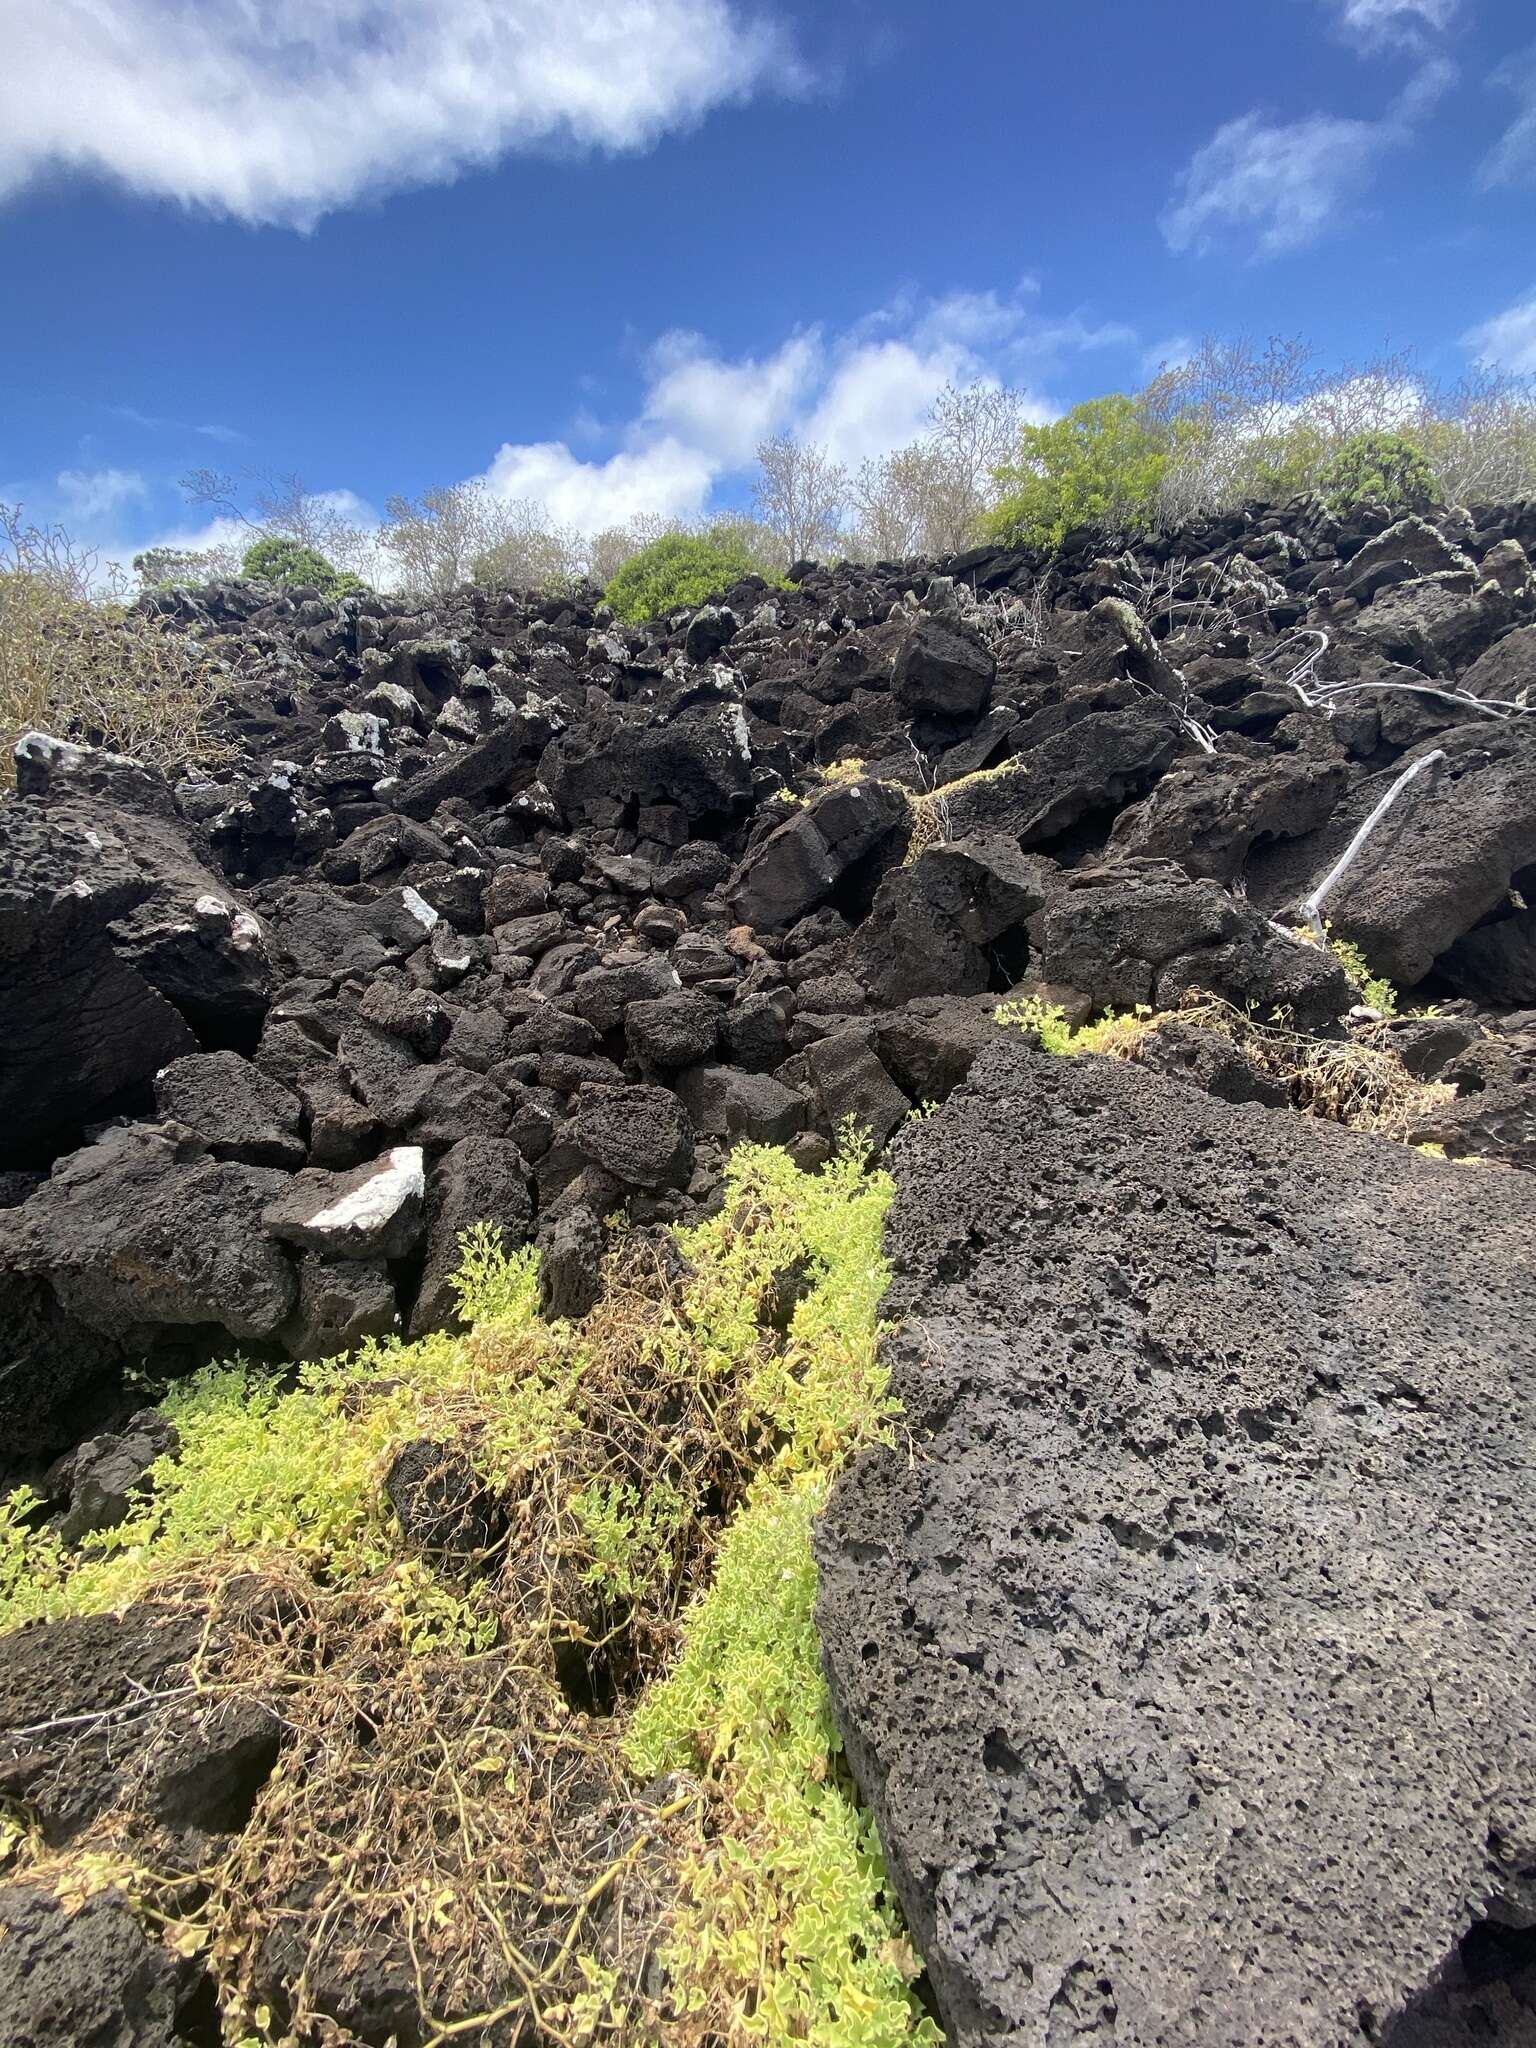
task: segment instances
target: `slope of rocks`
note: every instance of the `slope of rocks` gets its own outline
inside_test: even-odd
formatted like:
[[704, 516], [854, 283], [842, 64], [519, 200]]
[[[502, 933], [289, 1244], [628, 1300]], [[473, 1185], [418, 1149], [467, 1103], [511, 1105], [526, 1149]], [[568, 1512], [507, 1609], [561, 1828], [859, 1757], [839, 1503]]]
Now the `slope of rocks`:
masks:
[[0, 804], [0, 1308], [0, 1437], [9, 1466], [41, 1461], [110, 1416], [119, 1373], [149, 1354], [170, 1367], [229, 1348], [302, 1359], [445, 1318], [457, 1233], [477, 1216], [542, 1243], [548, 1299], [577, 1314], [591, 1301], [605, 1217], [677, 1221], [711, 1200], [725, 1147], [741, 1138], [780, 1142], [813, 1165], [849, 1116], [884, 1140], [914, 1104], [943, 1099], [989, 1036], [997, 997], [1022, 987], [1086, 1008], [1174, 1002], [1198, 987], [1333, 1031], [1354, 999], [1338, 966], [1284, 929], [1401, 765], [1437, 755], [1328, 904], [1379, 971], [1511, 1020], [1503, 1038], [1460, 1037], [1461, 1093], [1435, 1141], [1527, 1164], [1533, 1133], [1522, 1011], [1536, 999], [1527, 887], [1536, 869], [1536, 734], [1523, 713], [1536, 636], [1529, 507], [1398, 520], [1367, 508], [1345, 526], [1307, 505], [1237, 514], [1119, 555], [1080, 535], [1054, 564], [984, 549], [945, 563], [808, 569], [785, 591], [750, 579], [714, 604], [636, 630], [591, 603], [461, 594], [423, 611], [382, 596], [327, 602], [245, 583], [149, 600], [227, 666], [226, 765], [170, 786], [131, 761], [36, 734], [20, 744], [17, 793]]
[[[822, 1623], [838, 1711], [954, 2043], [1316, 2044], [1522, 2038], [1531, 1918], [1529, 1528], [1530, 1179], [1536, 1148], [1536, 599], [1531, 506], [1335, 517], [1305, 502], [1233, 514], [1130, 549], [1081, 533], [1050, 564], [1012, 552], [801, 573], [635, 629], [598, 602], [463, 593], [430, 606], [227, 584], [146, 601], [227, 669], [223, 763], [172, 784], [106, 751], [31, 734], [0, 810], [0, 1479], [31, 1478], [64, 1541], [114, 1526], [168, 1435], [129, 1382], [231, 1353], [283, 1363], [450, 1323], [459, 1233], [482, 1220], [539, 1248], [545, 1309], [578, 1318], [595, 1304], [610, 1222], [684, 1223], [716, 1205], [730, 1145], [774, 1142], [813, 1168], [850, 1120], [883, 1146], [921, 1105], [950, 1104], [899, 1141], [894, 1363], [923, 1454], [856, 1463], [821, 1533]], [[1409, 1072], [1444, 1085], [1412, 1137], [1507, 1169], [1471, 1171], [1295, 1117], [1285, 1084], [1181, 1019], [1143, 1069], [1035, 1056], [992, 1013], [1018, 994], [1085, 1016], [1208, 994], [1344, 1045], [1361, 1020], [1339, 959], [1295, 937], [1304, 904], [1404, 769], [1428, 761], [1326, 904], [1335, 931], [1438, 1012], [1390, 1026]], [[12, 1896], [8, 1967], [33, 1971], [50, 2041], [75, 2022], [145, 2040], [182, 2026], [185, 1990], [111, 1899], [61, 1933], [47, 1899]], [[239, 1796], [271, 1730], [239, 1727], [199, 1765], [197, 1799]]]

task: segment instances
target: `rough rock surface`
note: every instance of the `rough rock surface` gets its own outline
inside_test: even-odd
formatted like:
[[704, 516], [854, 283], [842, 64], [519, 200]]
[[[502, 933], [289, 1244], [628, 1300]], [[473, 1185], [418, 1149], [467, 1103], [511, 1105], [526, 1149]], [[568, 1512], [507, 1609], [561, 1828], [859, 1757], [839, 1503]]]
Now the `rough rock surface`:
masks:
[[943, 1112], [902, 1135], [892, 1227], [895, 1384], [921, 1448], [863, 1454], [837, 1484], [818, 1535], [820, 1628], [848, 1756], [868, 1797], [954, 2048], [1114, 2042], [1117, 2048], [1321, 2048], [1389, 2038], [1477, 1916], [1524, 1926], [1536, 1913], [1536, 1768], [1526, 1736], [1536, 1704], [1531, 1538], [1536, 1195], [1525, 1175], [1466, 1170], [1292, 1115], [1226, 1105], [1131, 1067], [986, 1049]]
[[71, 1914], [45, 1886], [0, 1889], [0, 2036], [10, 2048], [167, 2048], [188, 2037], [176, 2024], [188, 1972], [169, 1951], [150, 1941], [120, 1892], [97, 1892]]

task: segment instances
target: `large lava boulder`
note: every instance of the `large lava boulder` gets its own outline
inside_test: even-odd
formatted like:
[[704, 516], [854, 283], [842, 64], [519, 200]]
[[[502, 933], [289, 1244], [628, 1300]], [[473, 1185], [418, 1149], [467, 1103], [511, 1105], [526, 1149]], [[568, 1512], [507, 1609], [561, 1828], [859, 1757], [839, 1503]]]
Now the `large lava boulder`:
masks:
[[1389, 2032], [1478, 1916], [1528, 1926], [1536, 1912], [1536, 1611], [1536, 1391], [1529, 1346], [1536, 1319], [1536, 1190], [1522, 1174], [1467, 1171], [1333, 1126], [1227, 1103], [1128, 1066], [1001, 1045], [983, 1051], [950, 1104], [897, 1141], [889, 1359], [917, 1444], [864, 1452], [837, 1483], [818, 1533], [819, 1619], [836, 1712], [954, 2047], [1323, 2048]]
[[0, 1163], [30, 1164], [79, 1133], [85, 1122], [149, 1080], [164, 1063], [197, 1050], [199, 1037], [254, 1038], [268, 1001], [270, 969], [262, 925], [202, 861], [177, 823], [148, 811], [130, 812], [96, 799], [19, 797], [0, 804]]

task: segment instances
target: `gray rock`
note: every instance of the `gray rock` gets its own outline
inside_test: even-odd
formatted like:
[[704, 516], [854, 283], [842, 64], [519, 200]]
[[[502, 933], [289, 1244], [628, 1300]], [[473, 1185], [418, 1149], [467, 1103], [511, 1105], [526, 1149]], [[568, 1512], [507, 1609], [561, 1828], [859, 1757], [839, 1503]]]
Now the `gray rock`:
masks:
[[908, 825], [908, 805], [899, 788], [872, 778], [830, 788], [769, 835], [747, 856], [729, 892], [738, 920], [761, 930], [784, 929], [825, 901], [848, 871], [884, 844], [894, 853]]
[[176, 2026], [181, 1984], [188, 1975], [168, 1950], [148, 1938], [120, 1891], [95, 1892], [71, 1913], [46, 1886], [19, 1886], [0, 1891], [0, 2037], [12, 2048], [171, 2048], [182, 2038]]
[[306, 1253], [300, 1261], [297, 1303], [278, 1334], [290, 1357], [296, 1360], [326, 1359], [353, 1351], [367, 1338], [388, 1336], [400, 1328], [400, 1316], [394, 1287], [384, 1263]]
[[160, 1114], [190, 1128], [205, 1140], [214, 1157], [252, 1164], [293, 1168], [304, 1165], [306, 1150], [300, 1131], [302, 1104], [293, 1092], [232, 1051], [188, 1055], [162, 1068], [155, 1078], [155, 1100]]
[[1525, 1006], [1536, 1003], [1536, 912], [1525, 909], [1470, 931], [1447, 950], [1438, 963], [1439, 971], [1460, 992], [1484, 1004]]
[[953, 621], [920, 617], [897, 652], [892, 672], [892, 688], [897, 699], [907, 711], [953, 719], [975, 717], [987, 707], [996, 671], [996, 662], [978, 633]]
[[605, 1247], [604, 1231], [598, 1216], [589, 1208], [578, 1204], [560, 1216], [540, 1238], [540, 1289], [541, 1311], [548, 1318], [578, 1321], [595, 1307], [602, 1294], [601, 1266]]
[[1190, 992], [1209, 992], [1241, 1006], [1251, 1003], [1267, 1011], [1284, 1009], [1305, 1029], [1342, 1017], [1354, 999], [1342, 967], [1330, 953], [1276, 931], [1257, 912], [1212, 881], [1193, 881], [1171, 861], [1128, 860], [1067, 874], [1034, 927], [1039, 947], [1030, 967], [1050, 986], [1078, 991], [1095, 1010], [1149, 1004], [1172, 1009]]
[[906, 1117], [912, 1105], [892, 1079], [873, 1048], [868, 1031], [856, 1028], [826, 1036], [808, 1046], [803, 1056], [821, 1108], [821, 1122], [826, 1130], [835, 1134], [848, 1118], [879, 1148]]
[[[1340, 934], [1361, 947], [1374, 971], [1405, 988], [1420, 981], [1438, 956], [1505, 902], [1513, 876], [1536, 861], [1536, 733], [1526, 721], [1482, 721], [1441, 734], [1405, 757], [1399, 768], [1431, 748], [1443, 748], [1448, 760], [1423, 774], [1388, 813], [1326, 905], [1325, 913]], [[1335, 812], [1312, 879], [1319, 883], [1348, 834], [1390, 785], [1378, 776]]]
[[646, 1086], [593, 1086], [585, 1089], [567, 1128], [570, 1141], [584, 1158], [626, 1184], [643, 1188], [686, 1187], [693, 1167], [693, 1128], [677, 1097], [665, 1088]]
[[953, 2047], [1340, 2048], [1370, 2012], [1377, 2039], [1436, 1973], [1476, 1914], [1528, 1925], [1536, 1909], [1536, 1770], [1527, 1736], [1536, 1698], [1530, 1330], [1536, 1326], [1536, 1193], [1522, 1175], [1469, 1172], [1309, 1119], [1226, 1105], [1123, 1064], [998, 1047], [983, 1054], [945, 1110], [901, 1136], [891, 1230], [894, 1387], [922, 1446], [863, 1453], [836, 1485], [818, 1536], [818, 1617], [837, 1715]]
[[660, 998], [631, 1003], [624, 1014], [624, 1030], [629, 1051], [642, 1066], [660, 1072], [672, 1072], [708, 1059], [714, 1053], [720, 1033], [723, 1010], [719, 1002], [698, 990], [680, 990]]
[[705, 1064], [678, 1076], [674, 1086], [694, 1125], [701, 1134], [769, 1144], [786, 1144], [801, 1130], [806, 1120], [806, 1102], [796, 1091], [767, 1073], [745, 1071], [732, 1067]]
[[84, 1441], [68, 1458], [63, 1471], [50, 1471], [48, 1491], [67, 1490], [69, 1500], [57, 1526], [61, 1540], [74, 1545], [89, 1533], [116, 1527], [125, 1519], [135, 1494], [154, 1462], [179, 1448], [176, 1430], [159, 1412], [151, 1408], [136, 1415], [117, 1433]]
[[128, 1085], [145, 1082], [170, 1059], [195, 1050], [198, 1030], [252, 1027], [265, 1010], [271, 975], [262, 925], [200, 861], [180, 825], [148, 810], [130, 813], [98, 800], [70, 797], [62, 801], [17, 798], [0, 805], [0, 1132], [0, 1159], [31, 1164], [30, 1153], [67, 1140]]
[[506, 1509], [480, 1477], [464, 1451], [457, 1446], [420, 1439], [404, 1445], [393, 1460], [383, 1486], [408, 1544], [439, 1562], [459, 1568], [487, 1565], [491, 1554], [507, 1535]]
[[951, 838], [982, 833], [1006, 834], [1026, 849], [1046, 848], [1089, 813], [1115, 809], [1149, 789], [1180, 753], [1194, 749], [1170, 705], [1150, 698], [1123, 709], [1087, 712], [1040, 739], [999, 771], [989, 770], [939, 791]]
[[117, 1339], [167, 1326], [211, 1325], [243, 1339], [269, 1336], [288, 1313], [296, 1293], [292, 1265], [261, 1231], [262, 1208], [285, 1186], [288, 1177], [274, 1170], [215, 1160], [189, 1137], [184, 1141], [147, 1126], [111, 1128], [93, 1144], [67, 1156], [21, 1208], [0, 1213], [0, 1260], [17, 1272], [45, 1278], [64, 1311], [92, 1329]]

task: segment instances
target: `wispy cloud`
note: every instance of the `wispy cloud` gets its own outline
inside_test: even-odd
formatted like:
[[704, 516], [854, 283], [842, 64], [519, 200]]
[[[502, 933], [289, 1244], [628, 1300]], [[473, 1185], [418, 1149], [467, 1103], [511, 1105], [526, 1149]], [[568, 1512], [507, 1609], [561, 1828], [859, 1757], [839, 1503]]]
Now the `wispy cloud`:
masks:
[[216, 423], [199, 424], [148, 414], [131, 405], [113, 404], [105, 408], [112, 416], [146, 431], [188, 433], [231, 445], [249, 442], [249, 436], [234, 428]]
[[1517, 103], [1516, 116], [1482, 164], [1482, 180], [1485, 185], [1520, 184], [1536, 181], [1536, 43], [1506, 61], [1492, 75], [1490, 83], [1514, 93]]
[[1444, 34], [1451, 27], [1459, 11], [1459, 0], [1325, 0], [1342, 34], [1367, 52], [1394, 47], [1423, 49], [1432, 37]]
[[1160, 221], [1165, 240], [1175, 253], [1206, 253], [1223, 234], [1252, 235], [1255, 254], [1274, 257], [1303, 248], [1318, 239], [1368, 190], [1382, 156], [1410, 141], [1415, 127], [1455, 79], [1454, 67], [1441, 58], [1423, 63], [1383, 117], [1373, 121], [1317, 113], [1291, 122], [1275, 122], [1255, 110], [1223, 125], [1191, 158]]
[[801, 72], [782, 32], [740, 14], [730, 0], [402, 0], [383, 8], [374, 0], [197, 0], [48, 0], [6, 7], [5, 62], [0, 72], [0, 197], [58, 169], [110, 177], [143, 194], [210, 209], [250, 222], [303, 226], [363, 195], [450, 179], [512, 151], [561, 145], [631, 151], [765, 85], [799, 83]]
[[1463, 337], [1463, 344], [1483, 365], [1517, 374], [1536, 374], [1536, 290], [1525, 298], [1468, 331]]
[[72, 516], [89, 521], [109, 519], [125, 505], [148, 497], [148, 487], [141, 473], [112, 467], [90, 470], [66, 469], [58, 474], [56, 482], [61, 498]]

